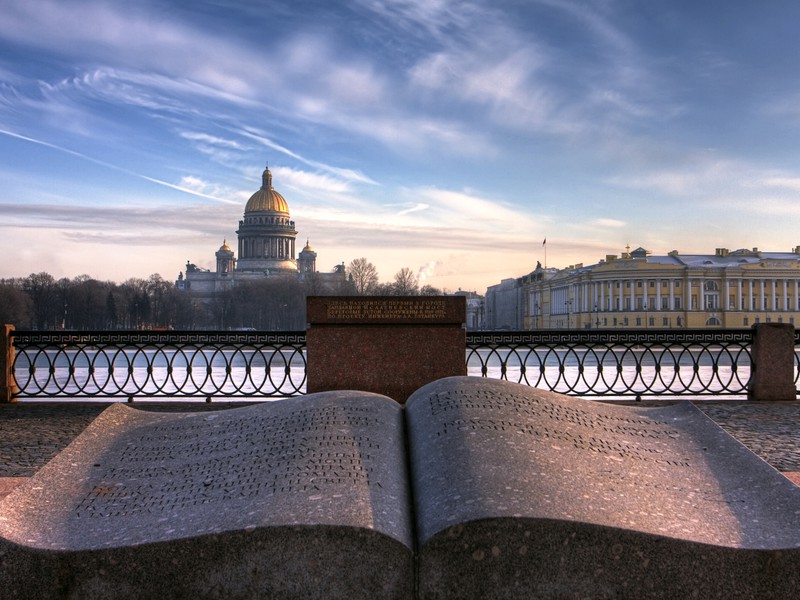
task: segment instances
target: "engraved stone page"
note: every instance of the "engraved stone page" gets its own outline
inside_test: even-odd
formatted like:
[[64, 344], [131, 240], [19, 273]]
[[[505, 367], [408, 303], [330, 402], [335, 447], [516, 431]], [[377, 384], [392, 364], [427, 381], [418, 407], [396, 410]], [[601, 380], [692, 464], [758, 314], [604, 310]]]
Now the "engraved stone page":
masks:
[[0, 503], [0, 595], [4, 598], [264, 598], [346, 600], [356, 597], [410, 599], [414, 591], [414, 562], [402, 408], [387, 397], [356, 392], [332, 392], [209, 413], [156, 413], [116, 404], [105, 411], [62, 453]]
[[6, 499], [0, 519], [0, 535], [19, 543], [50, 549], [82, 549], [131, 545], [236, 530], [283, 525], [339, 525], [376, 530], [412, 548], [401, 408], [390, 400], [373, 394], [330, 392], [313, 398], [293, 399], [209, 413], [162, 413], [145, 411], [118, 404], [109, 408], [69, 447], [41, 470], [26, 488]]
[[479, 378], [453, 377], [427, 385], [408, 400], [407, 413], [419, 551], [420, 597], [479, 597], [486, 593], [506, 597], [695, 597], [715, 597], [724, 590], [728, 597], [750, 597], [758, 587], [760, 596], [776, 583], [764, 574], [781, 572], [786, 581], [800, 582], [800, 489], [733, 439], [688, 402], [655, 409], [617, 406], [559, 395], [518, 384]]

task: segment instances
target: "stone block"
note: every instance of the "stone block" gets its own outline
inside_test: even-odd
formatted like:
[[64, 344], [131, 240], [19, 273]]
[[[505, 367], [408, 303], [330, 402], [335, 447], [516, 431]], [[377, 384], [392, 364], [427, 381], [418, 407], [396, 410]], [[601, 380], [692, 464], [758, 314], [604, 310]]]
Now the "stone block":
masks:
[[105, 411], [62, 453], [0, 503], [0, 591], [3, 598], [411, 598], [413, 591], [413, 543], [407, 487], [401, 407], [389, 399], [365, 395], [345, 401], [341, 393], [333, 392], [309, 401], [302, 399], [201, 414], [147, 412], [118, 404]]
[[794, 400], [798, 397], [794, 379], [795, 371], [795, 332], [793, 324], [773, 323], [764, 323], [755, 326], [754, 342], [751, 349], [752, 371], [748, 389], [748, 399], [770, 401]]
[[466, 298], [449, 296], [445, 297], [309, 297], [307, 307], [308, 319], [307, 342], [307, 384], [309, 392], [349, 389], [368, 391], [388, 396], [402, 403], [417, 388], [439, 378], [466, 374]]
[[208, 413], [154, 413], [119, 404], [110, 407], [50, 463], [0, 501], [0, 592], [3, 598], [172, 598], [460, 598], [464, 599], [659, 598], [782, 599], [794, 597], [800, 583], [800, 489], [732, 438], [689, 402], [654, 408], [611, 405], [569, 397], [508, 382], [470, 377], [448, 377], [423, 386], [402, 406], [388, 398], [367, 392], [335, 391]]
[[494, 380], [452, 377], [425, 387], [409, 399], [406, 409], [417, 526], [419, 598], [447, 598], [671, 598], [790, 598], [800, 586], [800, 489], [718, 427], [689, 402], [657, 408], [612, 406]]

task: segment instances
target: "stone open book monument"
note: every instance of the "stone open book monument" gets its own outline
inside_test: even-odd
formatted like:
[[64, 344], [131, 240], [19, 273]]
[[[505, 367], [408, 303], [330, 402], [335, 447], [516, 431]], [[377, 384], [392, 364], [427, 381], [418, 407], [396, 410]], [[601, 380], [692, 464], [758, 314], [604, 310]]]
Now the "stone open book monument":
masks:
[[105, 411], [70, 446], [0, 504], [0, 588], [3, 598], [121, 597], [304, 598], [793, 598], [800, 583], [800, 490], [687, 403], [655, 408], [612, 406], [494, 380], [453, 376], [427, 385], [414, 393], [404, 406], [373, 393], [338, 391], [209, 413], [155, 413], [116, 404]]

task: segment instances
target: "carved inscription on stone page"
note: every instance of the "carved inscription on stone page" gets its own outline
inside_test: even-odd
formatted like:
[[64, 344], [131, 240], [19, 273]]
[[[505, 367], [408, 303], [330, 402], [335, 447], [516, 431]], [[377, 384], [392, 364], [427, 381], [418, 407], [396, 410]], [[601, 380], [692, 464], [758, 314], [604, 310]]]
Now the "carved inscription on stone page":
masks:
[[[547, 441], [556, 447], [560, 444], [606, 456], [684, 467], [691, 466], [687, 458], [665, 453], [664, 446], [654, 442], [674, 440], [679, 433], [667, 423], [629, 416], [609, 415], [554, 403], [497, 392], [459, 390], [436, 393], [429, 398], [431, 416], [440, 418], [437, 435], [444, 436], [454, 431], [496, 431], [531, 436], [542, 442]], [[448, 419], [448, 413], [460, 416]]]
[[295, 494], [303, 494], [311, 499], [328, 491], [356, 486], [381, 487], [382, 483], [375, 466], [375, 457], [381, 450], [381, 443], [368, 430], [380, 421], [369, 407], [345, 406], [300, 409], [284, 416], [252, 415], [247, 420], [227, 419], [220, 412], [189, 422], [174, 421], [145, 428], [141, 435], [128, 434], [112, 464], [106, 465], [102, 460], [96, 464], [95, 485], [77, 505], [76, 511], [79, 517], [108, 517], [173, 511], [195, 506], [246, 499]]

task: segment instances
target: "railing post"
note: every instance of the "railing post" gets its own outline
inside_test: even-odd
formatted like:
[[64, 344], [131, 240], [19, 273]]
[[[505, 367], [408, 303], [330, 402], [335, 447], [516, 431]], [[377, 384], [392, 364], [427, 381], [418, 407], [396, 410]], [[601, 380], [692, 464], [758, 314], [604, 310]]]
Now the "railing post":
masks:
[[0, 330], [0, 403], [10, 403], [16, 400], [15, 395], [17, 391], [12, 370], [14, 361], [14, 348], [11, 333], [14, 329], [14, 325], [4, 324]]
[[796, 400], [797, 395], [794, 379], [795, 354], [794, 349], [795, 332], [793, 324], [775, 323], [761, 323], [754, 326], [754, 336], [751, 354], [751, 375], [748, 387], [748, 400], [771, 401]]

